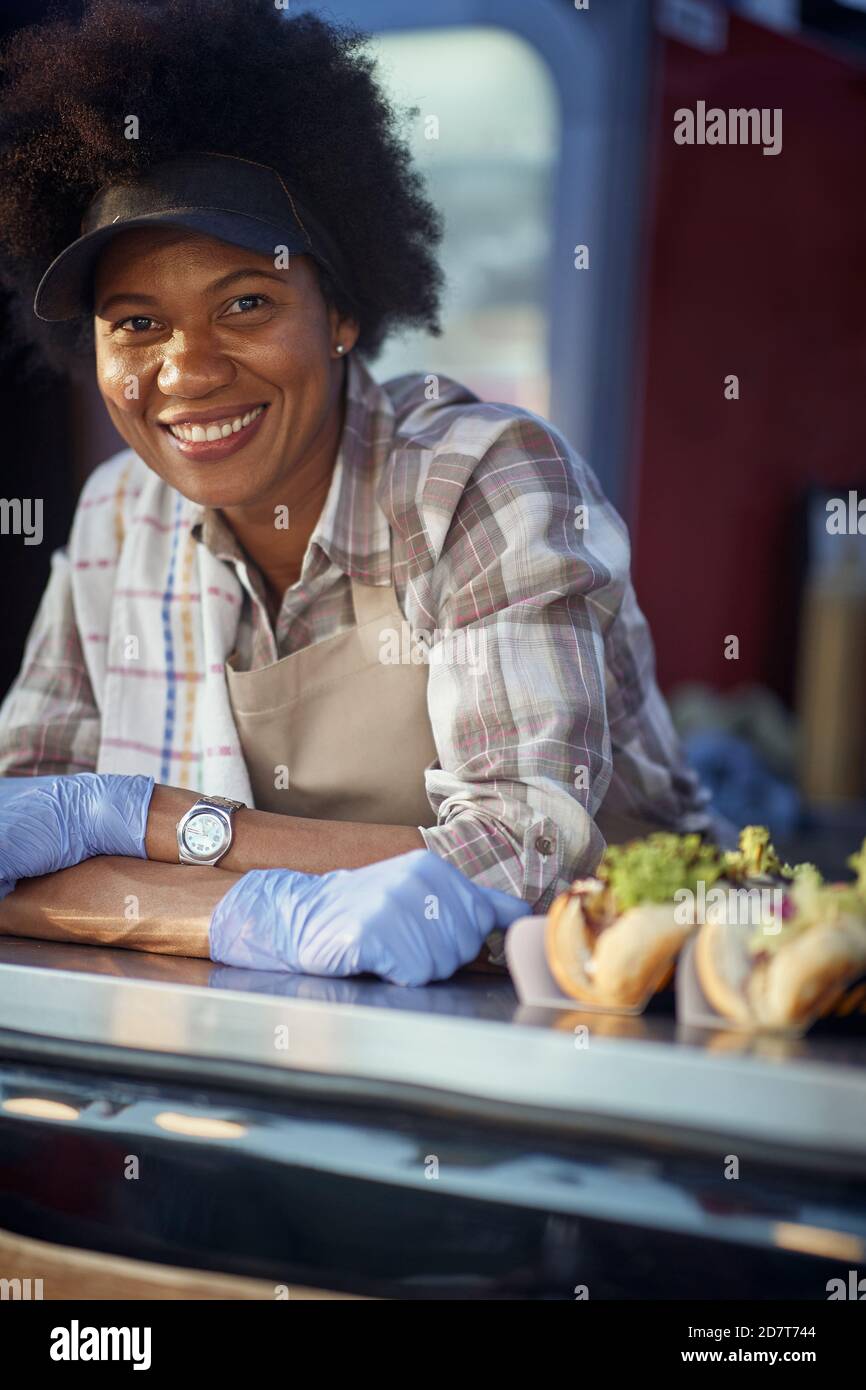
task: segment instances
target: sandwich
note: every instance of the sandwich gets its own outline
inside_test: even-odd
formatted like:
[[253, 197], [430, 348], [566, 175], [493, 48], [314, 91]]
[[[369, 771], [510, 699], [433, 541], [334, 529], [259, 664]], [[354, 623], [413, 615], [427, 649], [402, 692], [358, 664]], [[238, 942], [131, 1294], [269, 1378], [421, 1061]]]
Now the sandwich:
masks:
[[695, 966], [704, 995], [719, 1014], [743, 1026], [781, 1028], [801, 1025], [829, 1011], [851, 984], [866, 971], [866, 839], [860, 851], [847, 860], [857, 876], [854, 883], [826, 883], [815, 866], [806, 863], [793, 869], [764, 862], [757, 871], [771, 878], [774, 870], [784, 886], [774, 896], [773, 910], [759, 923], [737, 920], [738, 913], [710, 912], [696, 937]]
[[545, 928], [545, 951], [550, 970], [562, 991], [583, 1003], [612, 1008], [635, 1008], [668, 980], [678, 953], [696, 921], [686, 905], [725, 873], [725, 854], [696, 834], [680, 835], [661, 832], [622, 845], [609, 845], [593, 877], [577, 880], [550, 905]]

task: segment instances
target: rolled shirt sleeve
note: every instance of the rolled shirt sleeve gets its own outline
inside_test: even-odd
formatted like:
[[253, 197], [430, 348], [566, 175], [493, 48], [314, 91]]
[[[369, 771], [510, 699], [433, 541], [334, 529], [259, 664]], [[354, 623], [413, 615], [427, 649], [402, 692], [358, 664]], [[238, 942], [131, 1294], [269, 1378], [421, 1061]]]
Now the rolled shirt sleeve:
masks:
[[475, 880], [522, 897], [541, 912], [572, 879], [595, 868], [606, 844], [598, 816], [608, 796], [626, 824], [700, 828], [708, 820], [696, 779], [684, 764], [665, 704], [655, 684], [652, 643], [631, 588], [627, 531], [593, 475], [553, 430], [531, 417], [513, 420], [479, 463], [458, 504], [437, 566], [434, 593], [440, 639], [431, 650], [427, 703], [440, 763], [426, 772], [426, 785], [438, 824], [419, 828], [426, 844]]

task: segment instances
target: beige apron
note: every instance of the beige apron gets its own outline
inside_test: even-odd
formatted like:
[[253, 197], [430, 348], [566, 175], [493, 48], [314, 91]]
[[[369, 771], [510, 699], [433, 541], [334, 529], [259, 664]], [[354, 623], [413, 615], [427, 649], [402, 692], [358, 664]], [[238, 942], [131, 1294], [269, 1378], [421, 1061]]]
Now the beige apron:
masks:
[[393, 586], [365, 586], [351, 579], [356, 627], [290, 654], [268, 666], [252, 671], [235, 670], [234, 653], [226, 663], [228, 691], [257, 809], [312, 818], [429, 827], [437, 820], [426, 794], [424, 771], [439, 761], [427, 709], [428, 663], [385, 664], [380, 658], [385, 633], [396, 633], [398, 650], [405, 620]]

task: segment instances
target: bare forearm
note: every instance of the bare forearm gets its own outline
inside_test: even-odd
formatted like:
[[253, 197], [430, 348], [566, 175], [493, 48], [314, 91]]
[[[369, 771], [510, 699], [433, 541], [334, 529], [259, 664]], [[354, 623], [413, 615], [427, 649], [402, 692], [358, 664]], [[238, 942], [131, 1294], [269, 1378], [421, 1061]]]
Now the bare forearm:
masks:
[[0, 902], [0, 934], [126, 948], [139, 951], [208, 958], [208, 928], [214, 906], [240, 876], [219, 868], [153, 863], [136, 859], [103, 856], [44, 877], [21, 880], [13, 892]]
[[[235, 814], [233, 842], [219, 869], [241, 874], [253, 869], [282, 867], [319, 874], [340, 868], [356, 868], [425, 846], [423, 838], [416, 827], [309, 819], [247, 809]], [[197, 794], [186, 790], [160, 785], [154, 789], [150, 805], [145, 845], [148, 859], [177, 865], [178, 852], [176, 830], [178, 821], [197, 799]]]

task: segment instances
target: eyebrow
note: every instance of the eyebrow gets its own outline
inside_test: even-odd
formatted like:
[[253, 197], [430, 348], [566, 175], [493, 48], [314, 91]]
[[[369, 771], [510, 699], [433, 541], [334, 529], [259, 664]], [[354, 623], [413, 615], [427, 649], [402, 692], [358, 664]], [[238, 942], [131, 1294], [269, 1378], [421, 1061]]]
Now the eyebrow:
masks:
[[[211, 283], [204, 291], [207, 294], [226, 288], [234, 282], [256, 276], [272, 280], [282, 285], [287, 283], [284, 275], [274, 271], [268, 271], [255, 267], [242, 267], [223, 276]], [[108, 309], [116, 303], [134, 301], [139, 303], [153, 305], [159, 302], [154, 296], [136, 292], [118, 292], [106, 299], [95, 311], [98, 317], [103, 317]]]

